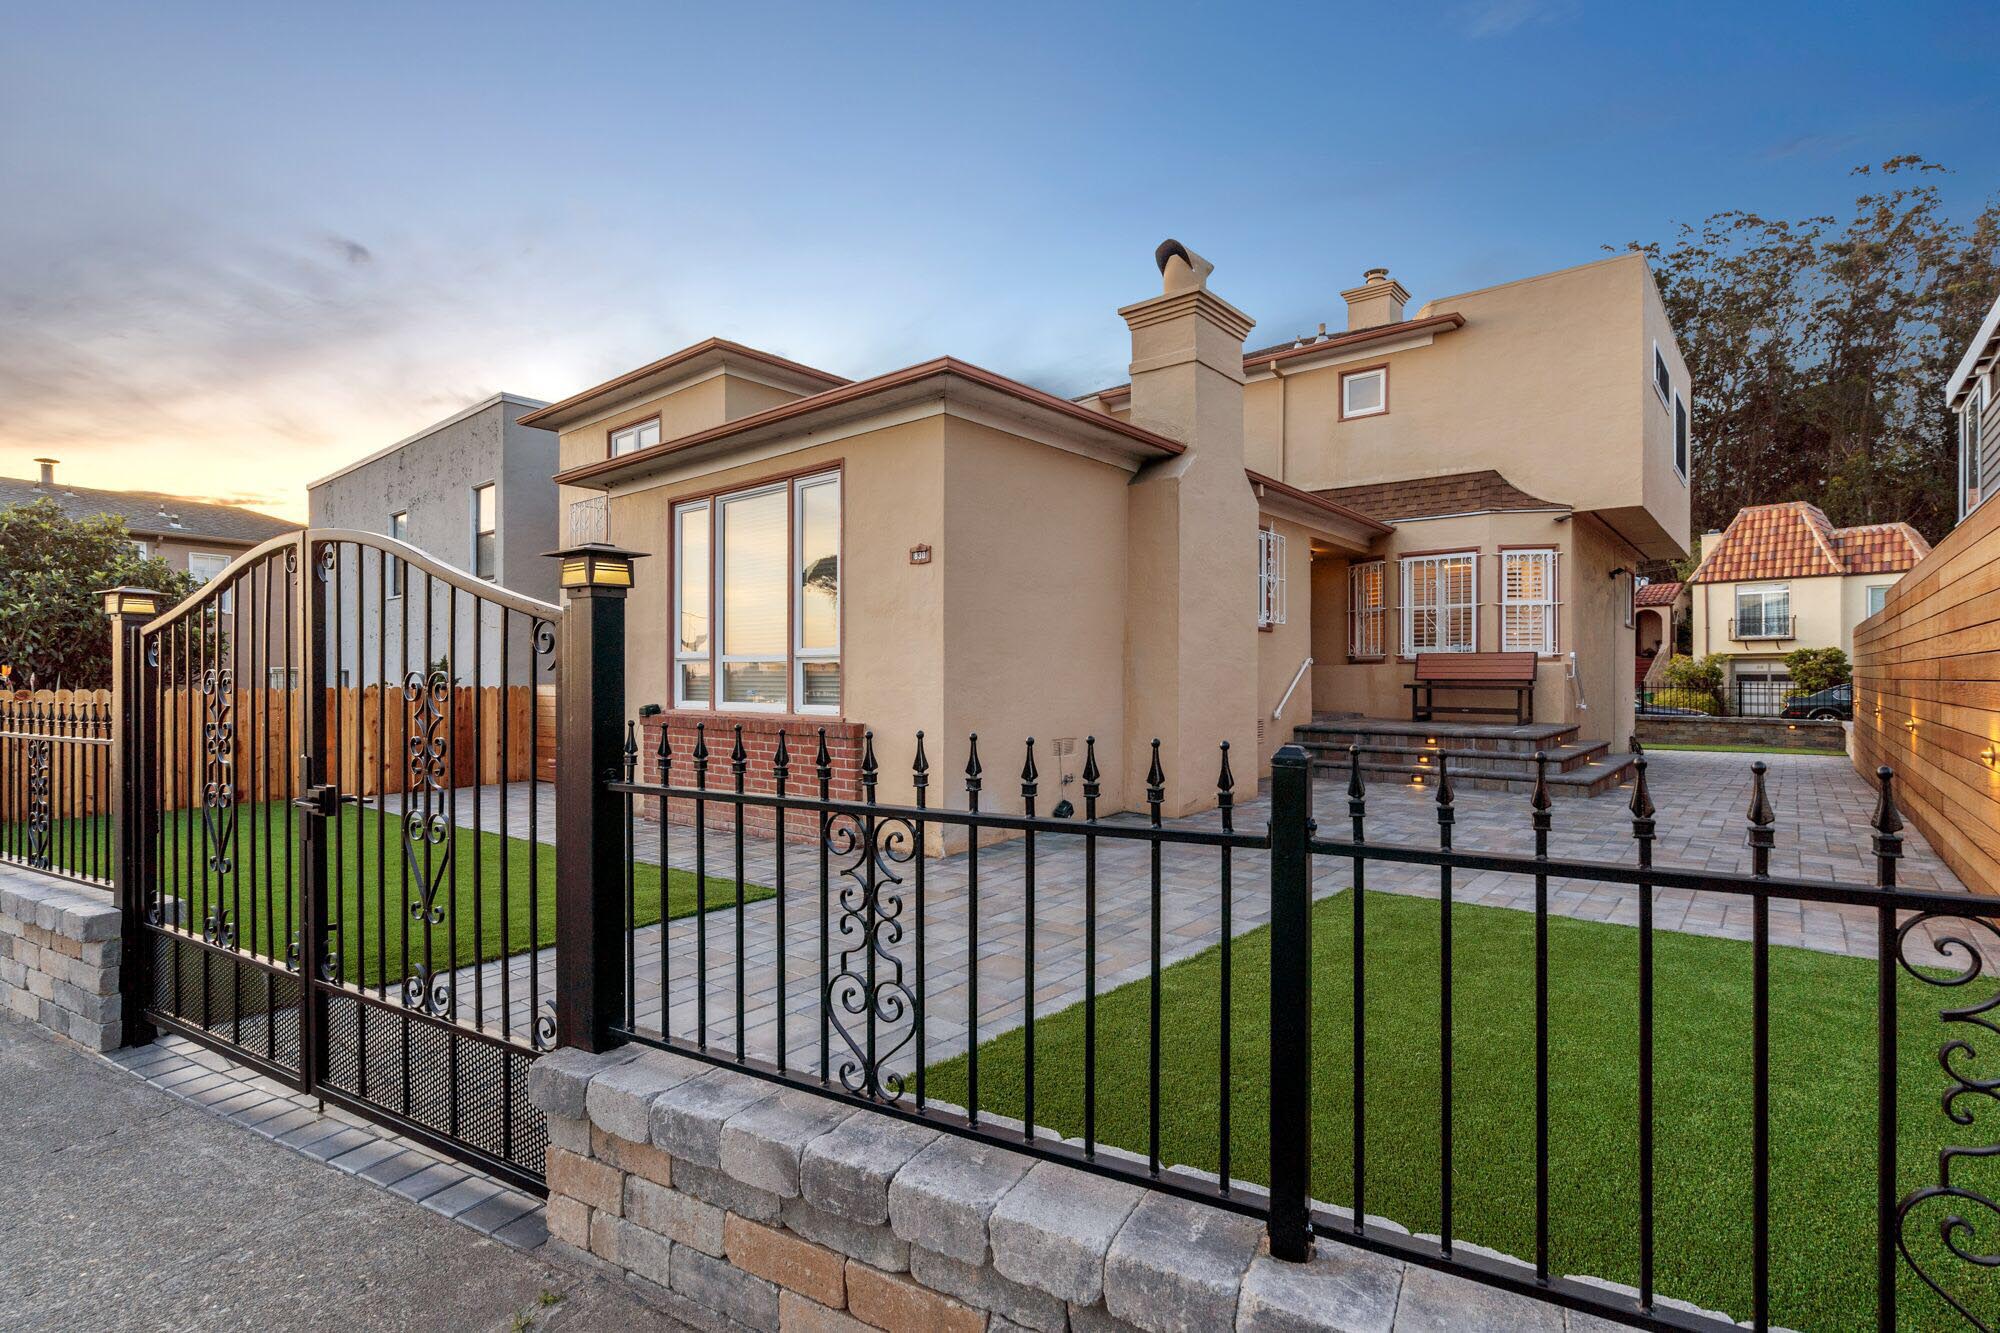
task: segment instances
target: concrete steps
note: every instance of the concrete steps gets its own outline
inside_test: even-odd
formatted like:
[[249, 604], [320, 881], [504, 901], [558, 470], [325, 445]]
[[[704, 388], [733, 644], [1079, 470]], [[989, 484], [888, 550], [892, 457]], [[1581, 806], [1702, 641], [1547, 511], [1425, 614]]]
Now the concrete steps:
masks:
[[1579, 740], [1575, 724], [1484, 725], [1467, 723], [1418, 723], [1373, 719], [1319, 717], [1294, 729], [1294, 740], [1311, 753], [1316, 777], [1345, 779], [1352, 763], [1350, 747], [1360, 746], [1363, 782], [1423, 785], [1434, 782], [1440, 762], [1448, 769], [1455, 790], [1533, 791], [1536, 780], [1536, 752], [1547, 756], [1546, 780], [1554, 796], [1594, 796], [1621, 786], [1629, 777], [1634, 755], [1612, 755], [1606, 742]]

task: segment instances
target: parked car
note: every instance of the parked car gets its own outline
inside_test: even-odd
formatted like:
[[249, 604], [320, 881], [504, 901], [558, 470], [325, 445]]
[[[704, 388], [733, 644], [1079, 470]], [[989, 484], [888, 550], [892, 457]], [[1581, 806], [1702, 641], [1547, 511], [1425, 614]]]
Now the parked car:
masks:
[[1799, 696], [1787, 700], [1779, 716], [1790, 719], [1805, 718], [1816, 720], [1851, 720], [1853, 713], [1853, 691], [1851, 682], [1813, 693]]

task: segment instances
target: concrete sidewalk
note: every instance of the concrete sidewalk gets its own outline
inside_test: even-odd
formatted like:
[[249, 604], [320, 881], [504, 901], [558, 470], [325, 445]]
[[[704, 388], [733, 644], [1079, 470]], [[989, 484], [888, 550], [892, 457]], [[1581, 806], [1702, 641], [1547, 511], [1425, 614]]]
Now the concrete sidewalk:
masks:
[[4, 1179], [6, 1216], [0, 1227], [0, 1303], [9, 1330], [339, 1329], [511, 1330], [682, 1329], [622, 1281], [509, 1248], [376, 1186], [255, 1135], [9, 1016], [0, 1016], [0, 1179]]

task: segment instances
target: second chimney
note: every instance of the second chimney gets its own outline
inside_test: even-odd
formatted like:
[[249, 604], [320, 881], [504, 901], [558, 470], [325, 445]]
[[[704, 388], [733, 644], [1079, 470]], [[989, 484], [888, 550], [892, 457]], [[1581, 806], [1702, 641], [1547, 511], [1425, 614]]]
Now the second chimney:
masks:
[[1348, 331], [1354, 331], [1400, 322], [1404, 317], [1404, 310], [1410, 294], [1399, 283], [1390, 278], [1387, 268], [1377, 267], [1366, 270], [1362, 285], [1341, 292], [1348, 308]]
[[52, 488], [54, 484], [54, 468], [59, 460], [45, 457], [33, 460], [39, 465], [39, 479], [38, 486], [42, 488]]

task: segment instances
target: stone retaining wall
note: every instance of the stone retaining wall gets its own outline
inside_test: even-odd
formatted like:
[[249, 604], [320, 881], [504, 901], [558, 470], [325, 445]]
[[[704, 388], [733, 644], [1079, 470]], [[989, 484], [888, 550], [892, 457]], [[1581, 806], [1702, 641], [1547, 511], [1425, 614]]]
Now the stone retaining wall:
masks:
[[1613, 1326], [1469, 1281], [1327, 1241], [1307, 1264], [1282, 1263], [1266, 1253], [1262, 1220], [1140, 1188], [675, 1055], [628, 1046], [601, 1056], [565, 1049], [539, 1059], [529, 1077], [529, 1096], [549, 1117], [547, 1226], [558, 1253], [623, 1272], [671, 1315], [704, 1329], [772, 1333], [976, 1333], [1242, 1330], [1520, 1328], [1556, 1333]]
[[109, 1051], [122, 1045], [119, 985], [120, 915], [107, 893], [64, 880], [12, 867], [0, 867], [0, 1006], [95, 1052]]
[[1800, 748], [1823, 749], [1832, 755], [1846, 752], [1845, 728], [1841, 722], [1768, 718], [1656, 716], [1641, 714], [1636, 721], [1636, 734], [1641, 743], [1667, 746], [1678, 744], [1768, 746], [1774, 748]]

